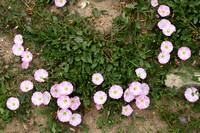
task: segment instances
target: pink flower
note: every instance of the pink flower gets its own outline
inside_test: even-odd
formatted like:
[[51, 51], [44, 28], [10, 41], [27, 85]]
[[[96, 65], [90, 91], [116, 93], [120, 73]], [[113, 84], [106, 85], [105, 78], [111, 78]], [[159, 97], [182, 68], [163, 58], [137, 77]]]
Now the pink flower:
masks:
[[44, 105], [48, 105], [50, 101], [51, 97], [50, 93], [46, 91], [43, 93], [43, 103]]
[[146, 71], [142, 68], [137, 68], [135, 71], [137, 76], [142, 79], [145, 79], [147, 75]]
[[124, 99], [126, 102], [130, 102], [135, 98], [134, 94], [133, 96], [129, 89], [126, 89], [124, 93]]
[[14, 39], [14, 43], [17, 44], [22, 45], [23, 41], [23, 38], [21, 34], [16, 34], [18, 35], [15, 35]]
[[103, 108], [103, 104], [96, 104], [96, 109], [99, 110]]
[[82, 119], [81, 120], [81, 115], [77, 113], [73, 113], [75, 114], [72, 114], [72, 116], [70, 120], [69, 121], [70, 125], [75, 126], [79, 125], [81, 123]]
[[94, 95], [94, 97], [93, 98], [95, 103], [98, 104], [104, 104], [106, 102], [107, 98], [107, 94], [105, 92], [101, 91], [97, 91]]
[[64, 81], [61, 83], [60, 84], [59, 91], [61, 95], [68, 95], [72, 93], [73, 91], [73, 86], [70, 82]]
[[70, 132], [71, 131], [75, 132], [75, 129], [74, 128], [70, 128]]
[[9, 65], [5, 65], [5, 69], [8, 69], [9, 67]]
[[12, 48], [13, 54], [17, 56], [21, 56], [24, 51], [24, 47], [20, 44], [14, 44]]
[[40, 70], [36, 70], [34, 74], [34, 77], [36, 81], [40, 82], [44, 82], [45, 80], [43, 79], [48, 77], [48, 72], [47, 71], [43, 69], [38, 69]]
[[132, 114], [133, 110], [129, 104], [126, 106], [122, 106], [122, 115], [129, 116]]
[[92, 78], [92, 82], [97, 85], [103, 84], [101, 83], [104, 81], [103, 77], [100, 73], [96, 73], [94, 74], [93, 74]]
[[27, 92], [33, 89], [33, 83], [31, 81], [27, 80], [23, 81], [20, 85], [20, 88], [23, 92]]
[[6, 106], [7, 104], [7, 107], [11, 110], [15, 110], [19, 108], [19, 104], [20, 104], [18, 99], [14, 97], [10, 97], [7, 101]]
[[196, 102], [199, 98], [199, 93], [196, 88], [192, 87], [191, 88], [187, 88], [184, 95], [185, 95], [185, 98], [190, 102]]
[[55, 5], [58, 7], [62, 7], [66, 4], [66, 0], [55, 0]]
[[161, 52], [158, 56], [158, 61], [162, 64], [166, 64], [170, 59], [170, 54], [165, 52]]
[[148, 107], [150, 103], [150, 99], [146, 96], [144, 95], [140, 95], [140, 96], [136, 98], [136, 106], [141, 109], [144, 109]]
[[165, 19], [162, 19], [158, 22], [157, 26], [158, 24], [159, 29], [163, 30], [162, 29], [168, 24], [172, 24], [171, 23], [169, 20]]
[[70, 107], [72, 110], [76, 110], [81, 104], [80, 99], [78, 96], [74, 96], [76, 97], [71, 98], [71, 103]]
[[176, 29], [174, 25], [169, 23], [168, 22], [162, 30], [163, 34], [166, 36], [171, 36], [172, 33], [176, 31]]
[[150, 89], [148, 85], [149, 84], [143, 83], [142, 84], [142, 95], [147, 95], [148, 94]]
[[169, 41], [163, 41], [161, 44], [161, 51], [163, 52], [170, 53], [173, 49], [173, 44]]
[[61, 109], [57, 114], [58, 119], [62, 122], [68, 122], [72, 117], [72, 112], [70, 110], [66, 109]]
[[182, 60], [186, 60], [190, 58], [191, 56], [191, 52], [189, 48], [187, 47], [181, 47], [178, 51], [178, 57]]
[[170, 8], [168, 6], [164, 5], [160, 5], [158, 9], [158, 12], [161, 17], [165, 17], [169, 15], [170, 13]]
[[196, 62], [196, 60], [194, 60], [194, 63], [193, 61], [192, 66], [195, 66]]
[[31, 98], [31, 100], [33, 104], [38, 106], [42, 104], [43, 102], [43, 94], [40, 92], [34, 92]]
[[60, 97], [60, 91], [59, 93], [60, 88], [59, 90], [60, 86], [59, 84], [56, 84], [52, 86], [50, 92], [53, 97], [56, 98]]
[[151, 4], [154, 8], [155, 7], [158, 5], [158, 0], [151, 0]]
[[132, 82], [129, 88], [130, 93], [135, 96], [138, 95], [140, 95], [142, 92], [142, 87], [141, 83], [140, 83], [136, 81], [134, 82]]
[[28, 62], [32, 61], [33, 57], [32, 53], [31, 53], [28, 51], [24, 51], [21, 55], [23, 63], [24, 62]]
[[65, 109], [69, 108], [71, 104], [71, 99], [67, 96], [60, 96], [57, 100], [57, 104], [60, 108]]
[[23, 62], [22, 65], [23, 70], [24, 69], [28, 69], [29, 65], [29, 62]]
[[123, 93], [123, 90], [121, 86], [117, 85], [113, 85], [109, 90], [109, 96], [114, 99], [118, 99], [122, 97]]

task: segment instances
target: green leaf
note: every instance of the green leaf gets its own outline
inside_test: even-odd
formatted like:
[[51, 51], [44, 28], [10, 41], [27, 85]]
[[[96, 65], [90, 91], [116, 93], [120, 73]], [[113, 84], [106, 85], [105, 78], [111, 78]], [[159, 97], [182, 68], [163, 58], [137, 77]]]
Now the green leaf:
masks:
[[66, 64], [64, 70], [64, 72], [68, 72], [69, 66], [69, 64]]
[[93, 8], [92, 11], [92, 12], [94, 16], [94, 17], [99, 18], [100, 16], [98, 12], [97, 8]]
[[132, 132], [134, 127], [132, 124], [131, 124], [129, 128], [129, 132]]
[[136, 23], [136, 27], [137, 29], [141, 29], [141, 26], [139, 20], [137, 20]]
[[144, 122], [147, 120], [143, 117], [136, 116], [136, 119], [140, 120]]

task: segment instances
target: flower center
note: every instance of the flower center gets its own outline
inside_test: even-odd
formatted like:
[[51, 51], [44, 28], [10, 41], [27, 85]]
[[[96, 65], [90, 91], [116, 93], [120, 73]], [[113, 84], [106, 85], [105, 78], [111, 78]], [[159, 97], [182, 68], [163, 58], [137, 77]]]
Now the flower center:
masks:
[[117, 94], [117, 91], [115, 89], [114, 94]]
[[165, 49], [168, 49], [168, 46], [165, 46]]
[[21, 50], [21, 48], [19, 47], [20, 52]]
[[97, 77], [94, 79], [97, 81], [100, 79]]
[[22, 40], [20, 37], [19, 41], [21, 42]]
[[28, 55], [25, 57], [29, 58], [31, 56]]
[[68, 91], [68, 87], [65, 87], [65, 91]]
[[195, 93], [193, 92], [191, 94], [194, 98]]
[[165, 12], [163, 9], [162, 13], [164, 14]]
[[126, 92], [126, 96], [128, 96], [128, 92]]
[[71, 103], [75, 103], [75, 101], [73, 100], [71, 100]]
[[184, 51], [181, 53], [184, 55], [186, 55], [186, 52]]
[[162, 55], [161, 54], [161, 58], [164, 58], [166, 56]]
[[57, 94], [58, 90], [57, 89], [54, 90]]
[[41, 101], [42, 100], [41, 96], [38, 100]]
[[144, 101], [144, 99], [141, 99], [140, 102], [143, 103]]
[[72, 117], [72, 120], [76, 119], [74, 118], [76, 117]]
[[170, 30], [165, 31], [168, 33], [170, 33]]
[[63, 0], [60, 0], [60, 3], [63, 3]]
[[124, 111], [128, 111], [128, 108], [125, 108]]
[[69, 101], [66, 99], [65, 98], [64, 103], [67, 103]]
[[17, 104], [14, 103], [11, 105], [15, 106]]
[[25, 86], [25, 90], [28, 90], [30, 88], [26, 87]]
[[141, 75], [141, 73], [138, 73], [139, 78]]
[[63, 111], [63, 115], [66, 115], [68, 113], [64, 112]]
[[40, 79], [43, 79], [43, 76], [40, 76]]
[[136, 87], [133, 87], [133, 90], [136, 91]]
[[101, 95], [100, 100], [103, 100], [103, 97]]
[[158, 4], [155, 0], [155, 3], [153, 4]]

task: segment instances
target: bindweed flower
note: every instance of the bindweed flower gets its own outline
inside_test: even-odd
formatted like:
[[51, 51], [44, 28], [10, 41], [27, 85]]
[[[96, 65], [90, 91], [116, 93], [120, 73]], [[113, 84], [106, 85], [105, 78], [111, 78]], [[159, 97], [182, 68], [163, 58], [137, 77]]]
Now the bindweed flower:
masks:
[[13, 54], [17, 56], [21, 56], [24, 51], [24, 47], [20, 44], [14, 44], [12, 48]]
[[122, 97], [123, 93], [123, 90], [121, 86], [117, 85], [113, 85], [109, 90], [109, 96], [114, 99], [118, 99]]
[[159, 29], [163, 30], [162, 29], [168, 24], [172, 24], [171, 23], [169, 20], [165, 19], [162, 19], [158, 22], [157, 26], [158, 24]]
[[73, 113], [75, 114], [72, 114], [72, 116], [70, 120], [69, 121], [70, 125], [75, 126], [79, 125], [81, 123], [82, 119], [81, 120], [81, 115], [77, 113]]
[[60, 97], [60, 92], [59, 91], [60, 85], [58, 84], [56, 84], [52, 86], [50, 92], [53, 97], [56, 98]]
[[184, 95], [185, 95], [185, 98], [190, 102], [196, 102], [199, 98], [199, 93], [196, 88], [192, 87], [191, 88], [187, 88]]
[[140, 83], [136, 81], [134, 82], [132, 82], [129, 88], [130, 93], [135, 96], [140, 95], [142, 92], [142, 87], [141, 83]]
[[142, 79], [145, 79], [147, 75], [146, 71], [142, 68], [137, 68], [135, 71], [137, 76]]
[[154, 8], [155, 7], [158, 5], [158, 0], [151, 0], [151, 4]]
[[148, 85], [149, 84], [143, 83], [142, 84], [142, 95], [148, 95], [150, 89]]
[[14, 43], [17, 44], [22, 45], [23, 43], [23, 38], [21, 34], [16, 34], [18, 35], [15, 35], [14, 39]]
[[181, 47], [178, 51], [178, 57], [182, 60], [186, 60], [190, 58], [191, 56], [191, 52], [189, 48], [187, 47]]
[[129, 116], [132, 114], [133, 110], [129, 104], [126, 106], [122, 106], [122, 115]]
[[75, 132], [75, 129], [74, 128], [70, 128], [70, 132], [71, 131]]
[[161, 64], [166, 64], [170, 59], [170, 54], [165, 52], [161, 52], [158, 56], [158, 60], [160, 63]]
[[96, 104], [96, 109], [99, 110], [103, 108], [103, 104]]
[[78, 96], [74, 96], [76, 97], [71, 98], [71, 103], [70, 107], [72, 110], [76, 110], [81, 104], [80, 99]]
[[193, 61], [192, 66], [195, 66], [196, 62], [196, 60], [194, 60], [194, 63]]
[[47, 71], [43, 69], [38, 69], [40, 70], [36, 70], [34, 74], [34, 77], [36, 81], [40, 82], [44, 82], [45, 80], [44, 79], [48, 77], [48, 72]]
[[66, 0], [55, 0], [55, 5], [58, 7], [62, 7], [66, 4]]
[[126, 102], [130, 102], [136, 97], [133, 95], [132, 94], [129, 90], [130, 89], [126, 89], [124, 93], [124, 99]]
[[140, 96], [136, 98], [136, 106], [140, 109], [144, 109], [148, 107], [150, 103], [150, 99], [146, 96], [144, 95], [140, 95]]
[[61, 109], [57, 114], [58, 119], [62, 122], [68, 122], [72, 117], [72, 112], [70, 110], [66, 109]]
[[42, 104], [43, 104], [43, 94], [40, 92], [34, 92], [31, 98], [31, 100], [33, 104], [38, 106]]
[[161, 44], [161, 51], [163, 52], [170, 53], [173, 49], [173, 44], [169, 41], [163, 41]]
[[97, 91], [94, 95], [94, 97], [93, 98], [95, 103], [98, 104], [104, 104], [106, 102], [107, 98], [107, 94], [105, 92], [101, 91]]
[[65, 109], [69, 108], [71, 104], [71, 99], [67, 96], [60, 96], [57, 100], [57, 104], [60, 108]]
[[28, 51], [24, 51], [21, 55], [23, 63], [24, 62], [28, 62], [32, 61], [33, 57], [32, 53], [31, 53]]
[[96, 73], [94, 74], [93, 74], [92, 78], [92, 82], [97, 85], [103, 84], [101, 83], [104, 81], [103, 77], [100, 73]]
[[73, 91], [73, 86], [70, 82], [64, 81], [61, 83], [60, 84], [59, 91], [61, 95], [68, 95], [72, 93]]
[[33, 83], [31, 81], [27, 80], [23, 81], [20, 85], [20, 88], [23, 92], [27, 92], [33, 89]]
[[51, 99], [51, 96], [49, 92], [45, 91], [43, 94], [43, 103], [44, 105], [48, 105]]
[[169, 15], [170, 13], [170, 8], [168, 6], [164, 5], [160, 5], [158, 9], [158, 12], [161, 17], [165, 17]]
[[169, 23], [168, 22], [162, 30], [163, 34], [166, 36], [171, 36], [172, 33], [176, 31], [176, 29], [174, 25]]
[[29, 62], [23, 62], [22, 65], [23, 70], [24, 69], [28, 69], [29, 65]]
[[8, 69], [9, 67], [9, 65], [5, 65], [5, 69]]
[[6, 106], [7, 104], [7, 107], [11, 110], [15, 110], [19, 108], [19, 103], [20, 105], [18, 98], [12, 97], [10, 97], [7, 101]]

